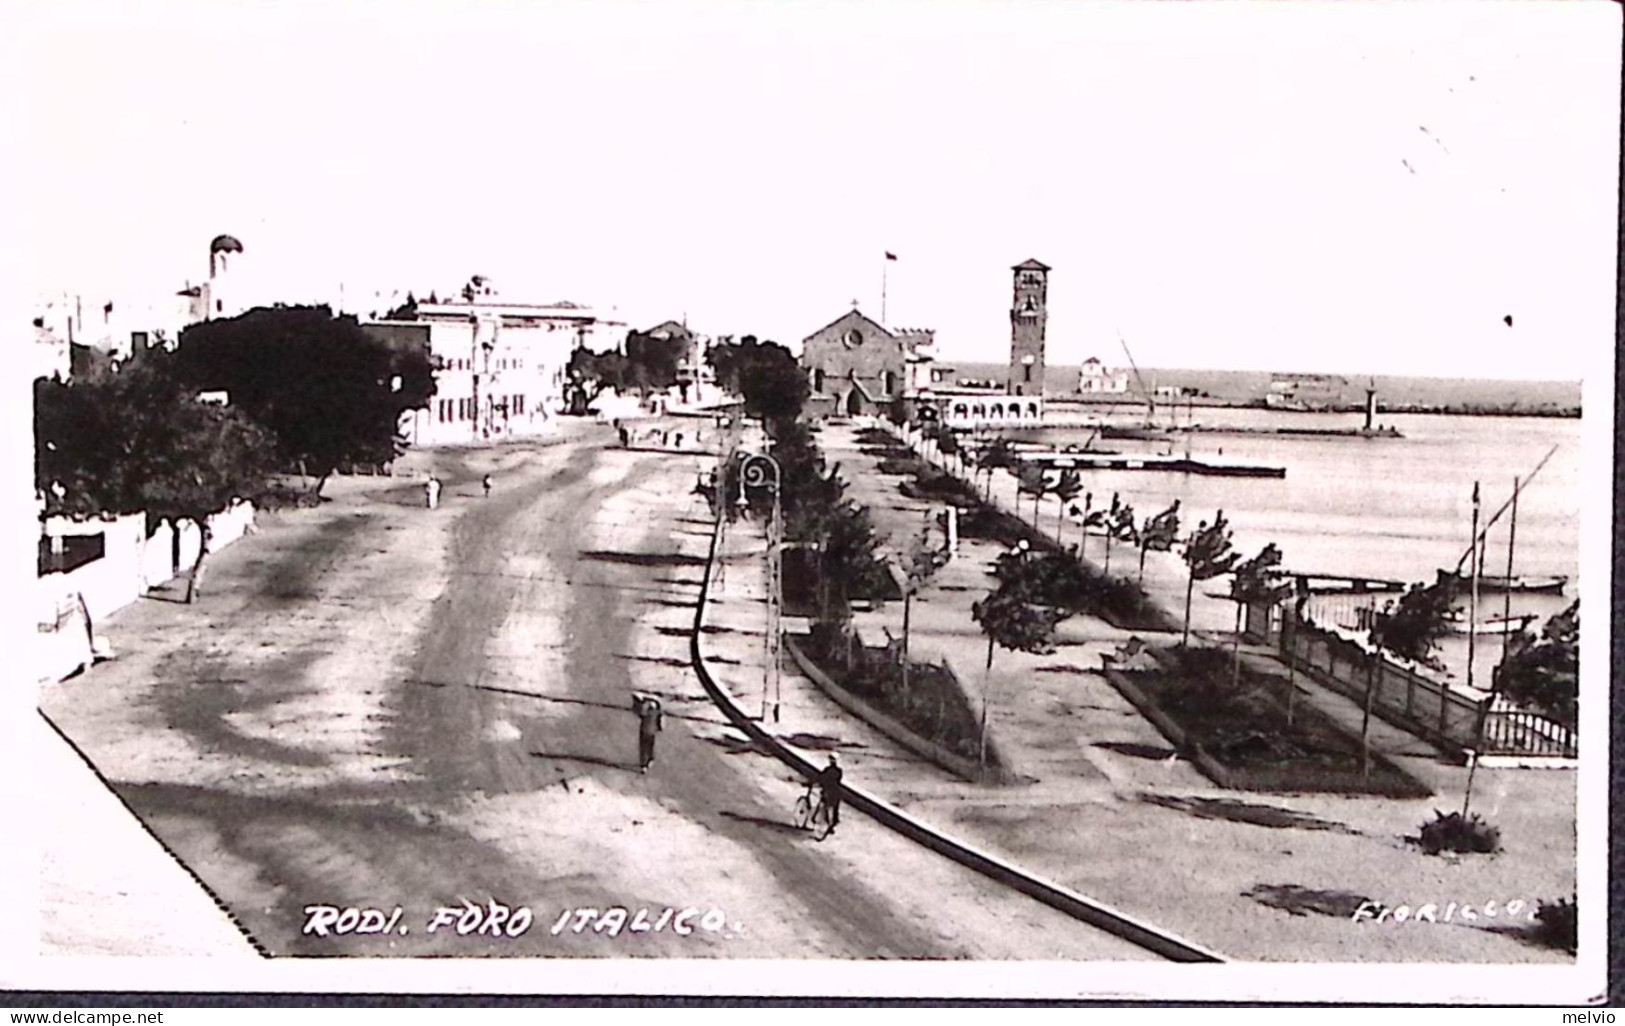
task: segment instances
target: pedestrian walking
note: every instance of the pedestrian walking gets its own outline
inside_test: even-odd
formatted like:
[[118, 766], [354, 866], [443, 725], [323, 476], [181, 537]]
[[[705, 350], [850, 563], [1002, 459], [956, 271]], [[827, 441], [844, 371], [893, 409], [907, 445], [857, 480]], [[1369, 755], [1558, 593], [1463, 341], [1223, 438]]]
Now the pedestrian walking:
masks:
[[841, 784], [843, 772], [838, 762], [837, 753], [830, 752], [826, 767], [818, 773], [816, 781], [823, 803], [829, 811], [829, 828], [825, 835], [832, 834], [839, 821], [839, 814], [842, 796]]
[[634, 708], [639, 720], [639, 763], [640, 773], [647, 773], [648, 767], [654, 763], [656, 734], [663, 729], [663, 713], [660, 701], [651, 697], [638, 697], [634, 696]]
[[682, 449], [683, 437], [683, 433], [679, 432], [674, 435], [674, 447], [678, 449]]
[[485, 498], [489, 498], [492, 490], [492, 478], [490, 474], [485, 474], [482, 479], [482, 485]]
[[441, 489], [441, 483], [432, 473], [425, 482], [425, 491], [427, 508], [433, 510], [437, 508]]

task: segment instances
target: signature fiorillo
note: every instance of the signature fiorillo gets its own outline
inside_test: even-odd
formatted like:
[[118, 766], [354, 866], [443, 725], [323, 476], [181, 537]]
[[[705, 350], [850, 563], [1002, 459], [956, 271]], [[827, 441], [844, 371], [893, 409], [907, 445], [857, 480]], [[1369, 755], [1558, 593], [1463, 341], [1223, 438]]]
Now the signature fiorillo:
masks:
[[[562, 909], [547, 930], [553, 937], [568, 934], [599, 934], [617, 937], [623, 934], [672, 934], [681, 936], [721, 933], [729, 924], [723, 910], [690, 908], [631, 908], [614, 906], [605, 908], [583, 907]], [[492, 899], [481, 905], [464, 899], [461, 906], [439, 906], [417, 924], [428, 934], [449, 933], [460, 936], [514, 938], [526, 935], [538, 921], [530, 906], [506, 904]], [[413, 931], [402, 906], [388, 908], [313, 904], [304, 907], [305, 921], [301, 933], [311, 936], [370, 936], [405, 935]]]
[[1443, 903], [1426, 903], [1415, 906], [1404, 904], [1391, 907], [1370, 899], [1364, 901], [1352, 912], [1351, 921], [1356, 922], [1369, 921], [1381, 924], [1475, 922], [1490, 920], [1512, 920], [1523, 916], [1529, 921], [1535, 921], [1538, 903], [1515, 899], [1500, 903], [1490, 899], [1480, 904], [1451, 902]]

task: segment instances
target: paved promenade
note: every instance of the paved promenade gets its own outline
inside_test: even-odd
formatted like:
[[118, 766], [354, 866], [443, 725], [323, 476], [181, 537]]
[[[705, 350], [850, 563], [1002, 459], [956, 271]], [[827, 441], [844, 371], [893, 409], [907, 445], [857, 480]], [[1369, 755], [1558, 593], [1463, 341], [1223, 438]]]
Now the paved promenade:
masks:
[[49, 781], [49, 800], [40, 802], [40, 954], [47, 956], [212, 956], [240, 960], [260, 957], [246, 937], [179, 861], [166, 851], [49, 722], [40, 716], [21, 732], [23, 743], [32, 743], [38, 779]]
[[[964, 540], [959, 558], [939, 573], [914, 602], [911, 646], [918, 659], [948, 659], [977, 703], [986, 692], [991, 730], [1027, 785], [998, 789], [896, 774], [880, 790], [925, 818], [1052, 878], [1236, 958], [1267, 960], [1556, 961], [1564, 957], [1495, 931], [1460, 925], [1400, 928], [1352, 924], [1341, 909], [1365, 896], [1392, 906], [1430, 902], [1553, 899], [1574, 890], [1574, 774], [1563, 771], [1479, 770], [1473, 808], [1503, 827], [1508, 851], [1489, 859], [1426, 858], [1403, 840], [1438, 808], [1459, 807], [1466, 770], [1443, 762], [1430, 746], [1378, 720], [1372, 732], [1377, 747], [1435, 789], [1435, 799], [1414, 801], [1320, 795], [1267, 795], [1222, 790], [1201, 775], [1099, 674], [1100, 656], [1131, 636], [1093, 617], [1076, 616], [1061, 624], [1057, 653], [1043, 657], [998, 650], [991, 675], [984, 671], [986, 643], [969, 610], [995, 583], [988, 570], [1000, 549], [990, 541]], [[856, 425], [829, 425], [819, 442], [895, 550], [919, 530], [927, 506], [898, 492], [899, 478], [878, 472], [879, 457], [859, 446]], [[1301, 678], [1301, 697], [1358, 731], [1358, 705]], [[901, 602], [858, 616], [870, 644], [901, 633]], [[1204, 637], [1227, 640], [1234, 607], [1210, 599], [1198, 624]], [[1173, 570], [1164, 564], [1154, 571], [1168, 592]], [[1262, 649], [1248, 649], [1245, 659], [1267, 659]], [[994, 492], [1012, 491], [1006, 474]], [[1161, 554], [1163, 561], [1182, 567], [1177, 555]]]

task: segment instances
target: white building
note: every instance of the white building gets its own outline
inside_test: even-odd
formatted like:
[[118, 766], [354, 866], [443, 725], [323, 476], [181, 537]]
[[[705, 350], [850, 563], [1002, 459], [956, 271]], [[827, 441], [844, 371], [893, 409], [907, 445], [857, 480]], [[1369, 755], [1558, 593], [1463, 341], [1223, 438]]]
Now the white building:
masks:
[[1129, 380], [1128, 370], [1107, 368], [1098, 358], [1090, 357], [1081, 366], [1077, 391], [1081, 394], [1121, 394], [1128, 392]]
[[620, 344], [627, 326], [574, 303], [533, 304], [501, 302], [488, 292], [455, 301], [416, 304], [415, 319], [365, 321], [362, 328], [395, 344], [426, 344], [436, 367], [437, 390], [427, 409], [412, 412], [403, 420], [402, 431], [410, 445], [473, 444], [496, 439], [549, 432], [564, 403], [564, 370], [574, 350], [583, 345], [599, 351]]
[[208, 278], [195, 285], [189, 282], [177, 293], [173, 318], [176, 322], [174, 329], [178, 335], [179, 329], [202, 321], [235, 317], [252, 307], [242, 265], [244, 254], [243, 244], [232, 235], [222, 234], [211, 240], [208, 258]]

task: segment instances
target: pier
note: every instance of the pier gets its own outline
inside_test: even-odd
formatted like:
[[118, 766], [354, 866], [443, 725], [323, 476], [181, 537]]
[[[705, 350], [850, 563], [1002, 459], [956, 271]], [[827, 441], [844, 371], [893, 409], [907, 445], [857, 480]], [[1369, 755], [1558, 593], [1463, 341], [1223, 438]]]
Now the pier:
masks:
[[1067, 469], [1147, 471], [1209, 476], [1282, 478], [1286, 477], [1286, 468], [1222, 457], [1178, 455], [1132, 454], [1081, 451], [1077, 452], [1033, 452], [1020, 454], [1023, 460], [1040, 463], [1048, 468]]

